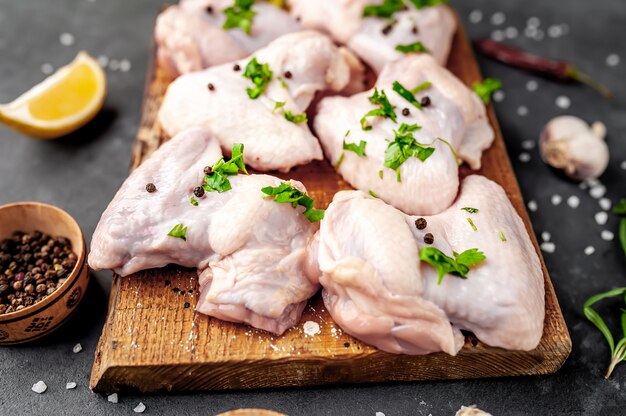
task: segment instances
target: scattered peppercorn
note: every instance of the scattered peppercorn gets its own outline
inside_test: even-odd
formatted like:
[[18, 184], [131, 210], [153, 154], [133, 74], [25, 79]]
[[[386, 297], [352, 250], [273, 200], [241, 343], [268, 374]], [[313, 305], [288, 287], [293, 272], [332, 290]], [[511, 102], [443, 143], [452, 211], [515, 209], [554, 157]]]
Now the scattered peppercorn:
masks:
[[409, 116], [410, 114], [410, 110], [407, 108], [403, 108], [402, 113], [403, 116]]
[[8, 238], [0, 242], [0, 314], [9, 313], [21, 310], [42, 300], [54, 293], [65, 281], [76, 265], [77, 257], [72, 251], [70, 241], [64, 237], [52, 237], [39, 231], [28, 234], [18, 231]]
[[422, 107], [426, 107], [430, 105], [431, 103], [431, 101], [429, 97], [428, 96], [424, 96], [421, 100], [422, 101], [420, 103]]
[[349, 348], [350, 347], [350, 343], [349, 342], [345, 342], [344, 345], [345, 348]]
[[190, 307], [190, 303], [189, 302], [185, 302], [184, 304], [184, 308], [188, 308]]
[[433, 244], [434, 240], [434, 237], [432, 233], [426, 233], [424, 236], [424, 242], [427, 244]]
[[285, 71], [284, 76], [285, 78], [290, 79], [292, 78], [292, 73], [289, 71]]
[[213, 7], [211, 6], [207, 6], [206, 9], [205, 9], [208, 14], [213, 14]]
[[416, 219], [415, 222], [416, 227], [418, 230], [422, 230], [426, 228], [427, 226], [427, 221], [423, 218], [419, 217], [421, 218]]
[[211, 83], [208, 84], [208, 88], [210, 91], [214, 91], [215, 90], [215, 86]]
[[413, 26], [412, 31], [413, 34], [417, 34], [418, 33], [418, 29], [417, 26]]
[[157, 190], [156, 186], [152, 183], [148, 183], [146, 186], [146, 190], [148, 193], [152, 193], [156, 191]]
[[205, 166], [203, 172], [204, 170], [205, 175], [210, 175], [212, 172], [212, 167], [210, 166]]
[[203, 188], [204, 187], [198, 186], [194, 188], [193, 192], [196, 197], [200, 198], [204, 196], [205, 192]]
[[397, 22], [398, 21], [394, 19], [381, 30], [381, 31], [383, 35], [387, 35], [390, 33], [394, 26]]
[[241, 68], [239, 64], [235, 64], [233, 67], [233, 70], [237, 72], [238, 70], [239, 72]]

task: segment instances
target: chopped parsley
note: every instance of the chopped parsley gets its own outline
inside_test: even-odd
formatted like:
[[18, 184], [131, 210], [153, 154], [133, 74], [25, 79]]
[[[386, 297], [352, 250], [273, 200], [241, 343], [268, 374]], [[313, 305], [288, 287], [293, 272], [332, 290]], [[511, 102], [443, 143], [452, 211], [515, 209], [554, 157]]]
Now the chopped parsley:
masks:
[[412, 94], [416, 94], [421, 91], [432, 86], [432, 83], [428, 81], [427, 81], [420, 84], [416, 87], [414, 89], [410, 90]]
[[453, 252], [454, 258], [449, 257], [435, 247], [428, 246], [422, 248], [419, 254], [420, 260], [432, 265], [437, 270], [438, 276], [438, 284], [441, 284], [443, 278], [447, 273], [463, 279], [467, 279], [467, 275], [471, 267], [485, 260], [486, 256], [476, 248], [470, 249], [465, 251], [460, 254]]
[[422, 9], [422, 8], [435, 6], [439, 4], [447, 4], [449, 0], [408, 0], [418, 9]]
[[480, 82], [474, 83], [472, 86], [473, 91], [478, 95], [485, 105], [489, 103], [491, 99], [491, 95], [496, 91], [501, 89], [501, 81], [497, 79], [493, 78], [485, 78], [482, 83]]
[[177, 224], [172, 228], [168, 234], [168, 236], [174, 237], [175, 238], [179, 238], [185, 241], [186, 241], [186, 236], [187, 228], [189, 228], [182, 225], [184, 224]]
[[256, 12], [251, 9], [254, 3], [254, 0], [235, 0], [233, 5], [223, 10], [226, 16], [226, 19], [223, 25], [223, 29], [230, 30], [228, 29], [239, 28], [249, 36], [251, 32], [251, 24]]
[[626, 199], [624, 199], [622, 198], [618, 204], [613, 207], [612, 211], [614, 214], [621, 215], [626, 215]]
[[246, 88], [247, 93], [251, 99], [257, 99], [265, 90], [272, 78], [273, 73], [269, 68], [268, 64], [260, 64], [254, 56], [246, 66], [243, 76], [251, 80], [254, 84], [254, 88]]
[[262, 192], [271, 197], [273, 196], [274, 202], [281, 203], [290, 203], [295, 208], [299, 205], [305, 207], [303, 214], [310, 222], [317, 222], [324, 218], [324, 210], [313, 209], [314, 201], [308, 195], [293, 187], [290, 183], [282, 182], [279, 186], [275, 187], [268, 186], [261, 189]]
[[382, 179], [383, 179], [383, 170], [379, 170], [378, 175], [379, 173], [379, 178]]
[[304, 122], [306, 123], [308, 121], [307, 116], [305, 113], [299, 114], [294, 115], [292, 112], [287, 110], [288, 111], [284, 111], [284, 115], [285, 119], [291, 122], [296, 124]]
[[363, 130], [371, 130], [371, 126], [367, 124], [367, 117], [372, 117], [376, 116], [391, 119], [394, 123], [398, 122], [396, 120], [395, 106], [391, 105], [388, 99], [384, 90], [379, 91], [375, 88], [374, 94], [368, 98], [371, 103], [380, 107], [370, 111], [364, 116], [360, 119], [361, 126]]
[[371, 196], [375, 198], [379, 198], [379, 197], [374, 191], [370, 190], [368, 191]]
[[416, 99], [413, 92], [407, 89], [401, 84], [396, 80], [393, 84], [393, 90], [417, 108], [421, 110], [423, 109], [422, 105]]
[[345, 153], [342, 153], [338, 161], [335, 166], [335, 169], [338, 170], [342, 163], [345, 157]]
[[201, 187], [207, 192], [214, 192], [223, 193], [233, 188], [227, 176], [236, 176], [240, 171], [248, 175], [244, 162], [243, 157], [244, 144], [236, 143], [233, 145], [231, 158], [228, 162], [224, 162], [223, 156], [213, 165], [211, 173], [204, 177], [204, 185]]
[[199, 204], [195, 197], [193, 195], [190, 199], [190, 203], [194, 206], [198, 206]]
[[396, 51], [406, 54], [416, 52], [429, 52], [428, 48], [425, 47], [422, 42], [418, 41], [417, 42], [401, 45], [403, 44], [398, 44], [395, 48]]
[[504, 234], [501, 230], [498, 231], [499, 235], [499, 236], [502, 242], [506, 242], [507, 240]]
[[401, 10], [405, 7], [403, 0], [383, 0], [382, 4], [376, 5], [370, 5], [365, 7], [363, 11], [363, 16], [365, 17], [372, 16], [376, 17], [389, 18], [395, 13]]
[[389, 143], [388, 147], [385, 152], [384, 166], [397, 171], [398, 182], [401, 181], [399, 168], [409, 157], [415, 157], [423, 162], [431, 156], [436, 148], [423, 145], [417, 142], [412, 133], [422, 128], [416, 124], [408, 125], [403, 122], [398, 131], [394, 131], [395, 135], [395, 139]]
[[286, 105], [286, 102], [283, 102], [279, 101], [277, 102], [276, 102], [273, 111], [272, 109], [272, 114], [273, 114], [278, 110], [282, 108]]
[[467, 220], [470, 225], [474, 231], [477, 231], [477, 228], [472, 219], [468, 217]]
[[471, 214], [474, 214], [479, 212], [480, 211], [476, 208], [470, 207], [465, 207], [460, 209], [463, 210]]
[[366, 156], [365, 149], [367, 142], [362, 140], [360, 142], [358, 145], [354, 143], [346, 143], [346, 142], [344, 138], [343, 145], [343, 149], [346, 150], [351, 151], [355, 153], [360, 157], [364, 157]]

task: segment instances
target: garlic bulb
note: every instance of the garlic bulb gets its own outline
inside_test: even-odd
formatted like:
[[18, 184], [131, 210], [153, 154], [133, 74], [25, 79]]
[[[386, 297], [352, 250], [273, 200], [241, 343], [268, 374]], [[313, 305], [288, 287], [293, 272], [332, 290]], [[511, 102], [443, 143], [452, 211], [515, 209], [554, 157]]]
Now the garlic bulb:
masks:
[[539, 143], [541, 155], [544, 162], [558, 169], [563, 170], [565, 174], [574, 179], [583, 180], [600, 177], [606, 169], [609, 161], [609, 149], [604, 140], [606, 133], [606, 126], [600, 122], [596, 122], [591, 126], [576, 116], [560, 116], [551, 120], [544, 128], [541, 134]]

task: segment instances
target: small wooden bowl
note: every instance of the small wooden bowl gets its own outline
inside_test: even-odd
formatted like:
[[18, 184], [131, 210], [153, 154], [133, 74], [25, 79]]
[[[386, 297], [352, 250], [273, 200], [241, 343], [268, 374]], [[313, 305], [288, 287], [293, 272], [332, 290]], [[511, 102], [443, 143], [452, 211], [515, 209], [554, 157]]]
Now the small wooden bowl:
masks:
[[52, 236], [62, 236], [68, 238], [72, 244], [72, 249], [77, 257], [76, 265], [63, 284], [44, 300], [18, 311], [0, 315], [0, 345], [9, 345], [29, 342], [47, 335], [65, 323], [76, 308], [86, 291], [89, 279], [89, 272], [86, 263], [86, 246], [80, 227], [72, 217], [64, 211], [54, 206], [35, 202], [24, 202], [0, 206], [0, 241], [9, 237], [16, 231], [31, 233], [37, 230]]

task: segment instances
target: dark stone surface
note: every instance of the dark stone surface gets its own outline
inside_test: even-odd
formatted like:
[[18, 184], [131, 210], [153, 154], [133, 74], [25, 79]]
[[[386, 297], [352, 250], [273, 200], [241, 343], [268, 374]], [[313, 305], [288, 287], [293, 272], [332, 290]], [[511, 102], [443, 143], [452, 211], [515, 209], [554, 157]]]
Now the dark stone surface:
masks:
[[[87, 390], [95, 346], [103, 324], [111, 273], [98, 273], [76, 317], [54, 335], [35, 345], [0, 349], [0, 415], [34, 415], [129, 414], [140, 400], [147, 405], [146, 414], [212, 414], [239, 407], [269, 408], [290, 414], [361, 415], [452, 415], [461, 405], [476, 404], [495, 415], [556, 414], [614, 415], [626, 413], [626, 368], [618, 368], [610, 382], [602, 378], [610, 353], [602, 336], [585, 321], [581, 305], [589, 295], [625, 284], [625, 260], [617, 241], [607, 242], [600, 239], [601, 229], [616, 230], [618, 219], [611, 214], [607, 226], [597, 226], [592, 215], [601, 210], [597, 202], [575, 184], [558, 177], [541, 162], [536, 149], [530, 151], [531, 161], [523, 164], [518, 158], [523, 140], [536, 140], [542, 126], [552, 117], [567, 112], [592, 121], [599, 119], [607, 124], [612, 163], [602, 179], [613, 202], [626, 195], [620, 163], [626, 159], [626, 116], [625, 112], [626, 82], [626, 4], [621, 0], [574, 1], [508, 0], [453, 1], [466, 23], [469, 10], [481, 9], [485, 16], [481, 24], [466, 24], [471, 37], [486, 36], [495, 28], [488, 20], [494, 12], [503, 11], [507, 17], [503, 27], [515, 26], [521, 35], [510, 43], [533, 51], [573, 61], [611, 87], [618, 94], [615, 102], [608, 102], [587, 88], [538, 79], [539, 91], [529, 93], [524, 86], [531, 76], [481, 58], [484, 74], [502, 79], [506, 98], [496, 106], [508, 147], [526, 200], [536, 200], [540, 210], [531, 214], [536, 232], [549, 231], [556, 246], [556, 253], [544, 255], [573, 339], [573, 352], [563, 369], [555, 375], [542, 377], [339, 387], [328, 388], [182, 395], [120, 396], [120, 404], [112, 404]], [[0, 127], [0, 204], [31, 199], [55, 204], [69, 211], [80, 223], [87, 238], [91, 235], [101, 213], [127, 174], [131, 143], [139, 122], [141, 100], [154, 16], [164, 0], [28, 0], [0, 0], [0, 102], [8, 102], [44, 77], [39, 67], [46, 62], [56, 67], [70, 61], [79, 49], [114, 59], [130, 59], [133, 68], [128, 72], [108, 71], [109, 93], [104, 110], [92, 123], [69, 137], [53, 142], [36, 141]], [[522, 35], [528, 17], [539, 16], [542, 28], [561, 23], [569, 24], [569, 34], [557, 39], [531, 40]], [[577, 209], [549, 203], [552, 195], [577, 195], [582, 202]], [[553, 102], [561, 94], [571, 97], [572, 105], [568, 111], [558, 109]], [[29, 390], [37, 380], [45, 380], [49, 389], [41, 396]], [[71, 32], [77, 41], [70, 47], [59, 44], [60, 33]], [[618, 53], [623, 61], [616, 67], [608, 67], [604, 61], [609, 53]], [[588, 257], [582, 253], [587, 244], [595, 246], [596, 253]], [[85, 348], [80, 354], [72, 354], [72, 348], [79, 341]], [[523, 117], [516, 113], [520, 105], [528, 106], [529, 114]], [[78, 382], [77, 390], [64, 390], [68, 380]]]

